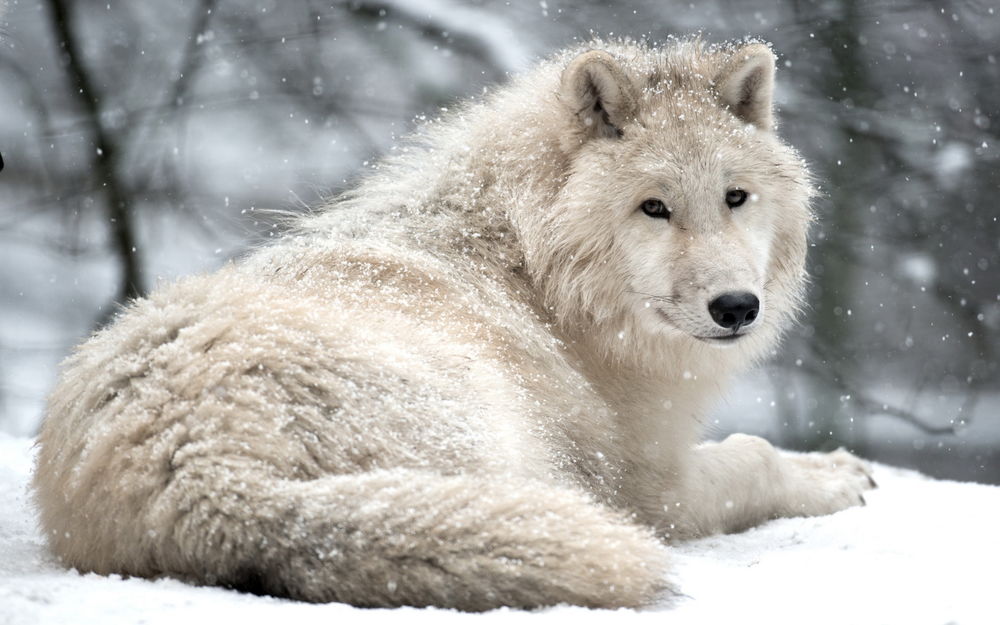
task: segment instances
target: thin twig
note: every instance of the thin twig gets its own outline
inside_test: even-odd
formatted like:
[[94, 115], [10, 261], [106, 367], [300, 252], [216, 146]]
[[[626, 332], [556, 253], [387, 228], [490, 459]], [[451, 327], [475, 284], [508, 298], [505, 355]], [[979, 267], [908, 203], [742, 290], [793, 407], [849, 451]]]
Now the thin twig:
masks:
[[944, 426], [933, 425], [925, 421], [912, 411], [874, 398], [859, 390], [857, 386], [848, 381], [841, 371], [827, 358], [824, 366], [826, 370], [822, 370], [811, 364], [804, 364], [797, 368], [822, 381], [833, 386], [844, 394], [848, 395], [853, 403], [869, 414], [882, 414], [897, 417], [929, 435], [956, 434], [958, 429], [957, 419], [953, 419], [951, 424]]

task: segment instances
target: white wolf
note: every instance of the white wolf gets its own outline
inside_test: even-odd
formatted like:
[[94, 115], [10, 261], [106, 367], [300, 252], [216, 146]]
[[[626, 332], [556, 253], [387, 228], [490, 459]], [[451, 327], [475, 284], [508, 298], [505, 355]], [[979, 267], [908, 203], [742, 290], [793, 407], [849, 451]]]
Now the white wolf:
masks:
[[646, 605], [667, 594], [665, 541], [739, 530], [775, 517], [825, 514], [860, 503], [870, 481], [863, 463], [846, 452], [802, 455], [781, 454], [761, 438], [742, 435], [699, 445], [699, 418], [736, 372], [772, 351], [801, 294], [812, 189], [804, 163], [772, 130], [773, 53], [760, 42], [711, 47], [689, 40], [658, 47], [626, 42], [598, 42], [557, 55], [483, 100], [429, 125], [348, 195], [302, 221], [281, 241], [211, 275], [182, 280], [130, 305], [112, 326], [97, 333], [67, 361], [40, 435], [35, 485], [43, 528], [56, 555], [78, 570], [152, 577], [161, 575], [313, 601], [341, 601], [363, 606], [434, 605], [470, 610], [565, 603], [605, 607]]

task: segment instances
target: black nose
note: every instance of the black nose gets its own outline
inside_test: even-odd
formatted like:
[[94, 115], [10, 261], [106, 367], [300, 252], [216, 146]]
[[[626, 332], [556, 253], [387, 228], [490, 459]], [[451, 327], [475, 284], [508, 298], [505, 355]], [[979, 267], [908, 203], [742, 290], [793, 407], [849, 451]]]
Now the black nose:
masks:
[[712, 318], [719, 326], [737, 332], [741, 327], [751, 325], [759, 314], [759, 299], [750, 292], [735, 292], [724, 294], [711, 301], [708, 306]]

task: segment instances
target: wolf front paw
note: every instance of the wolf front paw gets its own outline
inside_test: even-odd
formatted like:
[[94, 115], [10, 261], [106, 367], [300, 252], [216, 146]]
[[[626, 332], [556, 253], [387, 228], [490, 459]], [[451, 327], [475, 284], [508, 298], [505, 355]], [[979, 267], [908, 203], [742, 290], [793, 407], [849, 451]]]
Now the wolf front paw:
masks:
[[864, 492], [876, 487], [869, 464], [843, 449], [828, 453], [781, 454], [786, 474], [788, 487], [788, 496], [780, 516], [814, 516], [828, 514], [851, 507], [865, 505]]

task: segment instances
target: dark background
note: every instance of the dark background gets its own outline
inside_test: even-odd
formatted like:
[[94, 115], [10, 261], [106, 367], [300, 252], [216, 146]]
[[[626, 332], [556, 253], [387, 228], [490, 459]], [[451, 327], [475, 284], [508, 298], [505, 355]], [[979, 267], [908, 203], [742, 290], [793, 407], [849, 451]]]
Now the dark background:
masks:
[[187, 0], [10, 0], [0, 31], [0, 148], [7, 166], [0, 174], [0, 433], [30, 437], [37, 427], [57, 363], [125, 298], [149, 290], [162, 280], [214, 267], [275, 232], [274, 211], [300, 210], [348, 185], [353, 174], [384, 152], [418, 121], [567, 45], [598, 35], [662, 40], [698, 32], [708, 41], [756, 36], [772, 42], [779, 57], [777, 100], [781, 134], [803, 152], [823, 186], [809, 260], [813, 278], [808, 311], [768, 367], [745, 378], [712, 417], [714, 436], [738, 429], [766, 434], [780, 446], [823, 450], [843, 444], [866, 456], [952, 478], [1000, 483], [1000, 173], [1000, 7], [980, 1], [874, 2], [847, 0], [628, 2], [401, 0], [378, 2]]

